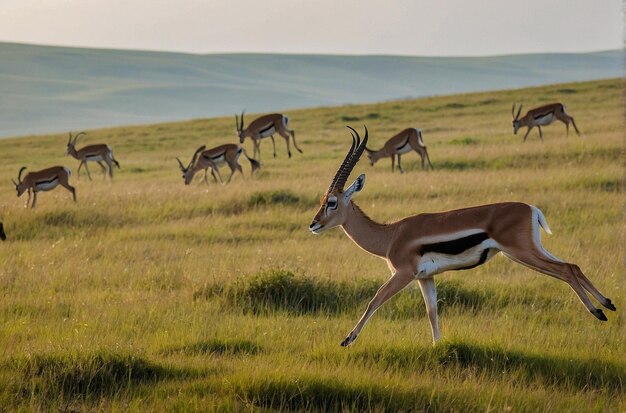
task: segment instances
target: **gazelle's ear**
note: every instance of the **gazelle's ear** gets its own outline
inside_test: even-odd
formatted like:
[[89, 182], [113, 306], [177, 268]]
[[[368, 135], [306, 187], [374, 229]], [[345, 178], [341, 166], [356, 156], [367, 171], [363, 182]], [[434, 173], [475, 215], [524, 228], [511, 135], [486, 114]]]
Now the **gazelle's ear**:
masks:
[[358, 192], [364, 187], [365, 179], [365, 174], [361, 174], [345, 191], [343, 194], [343, 202], [347, 205], [354, 194], [354, 193]]

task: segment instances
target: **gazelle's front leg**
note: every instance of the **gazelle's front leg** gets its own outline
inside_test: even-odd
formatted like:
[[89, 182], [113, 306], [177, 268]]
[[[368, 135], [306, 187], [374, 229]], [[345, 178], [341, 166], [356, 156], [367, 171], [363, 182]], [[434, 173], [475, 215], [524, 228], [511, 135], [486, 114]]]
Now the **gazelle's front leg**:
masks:
[[275, 159], [276, 155], [275, 140], [273, 136], [274, 135], [270, 135], [271, 140], [273, 145], [273, 156]]
[[34, 209], [36, 207], [37, 199], [37, 193], [34, 189], [33, 192], [33, 201], [31, 207], [32, 208]]
[[374, 297], [370, 302], [366, 310], [352, 331], [348, 335], [341, 344], [341, 346], [348, 346], [353, 343], [369, 319], [379, 307], [409, 284], [413, 279], [413, 275], [409, 273], [396, 272], [388, 281], [381, 286]]
[[433, 277], [430, 278], [418, 279], [418, 281], [426, 307], [427, 314], [430, 322], [433, 339], [433, 346], [440, 338], [437, 315], [437, 297], [435, 281]]
[[88, 168], [88, 164], [85, 160], [84, 164], [89, 180], [91, 181], [92, 179], [90, 175], [90, 172]]
[[532, 129], [532, 127], [528, 127], [527, 131], [523, 138], [523, 142], [525, 142], [528, 136]]
[[401, 154], [397, 154], [398, 163], [398, 167], [400, 171], [400, 173], [403, 173], [404, 172], [401, 165]]
[[84, 160], [82, 161], [81, 161], [77, 170], [77, 179], [80, 179], [80, 171], [82, 167], [85, 162]]
[[542, 142], [544, 141], [541, 127], [540, 125], [536, 126], [538, 127], [539, 135]]
[[28, 195], [28, 197], [25, 203], [24, 208], [28, 208], [29, 204], [30, 204], [31, 196], [31, 190], [30, 187], [27, 191]]

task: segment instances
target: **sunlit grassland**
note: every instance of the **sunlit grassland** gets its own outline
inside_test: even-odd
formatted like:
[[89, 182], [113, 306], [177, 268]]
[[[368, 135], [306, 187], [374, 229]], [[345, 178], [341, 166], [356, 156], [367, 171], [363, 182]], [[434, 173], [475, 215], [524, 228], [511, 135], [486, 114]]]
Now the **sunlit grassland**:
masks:
[[[112, 183], [101, 179], [98, 166], [90, 168], [95, 181], [71, 178], [77, 189], [77, 205], [63, 188], [40, 195], [37, 210], [25, 210], [9, 182], [23, 164], [34, 170], [57, 164], [78, 167], [78, 160], [62, 157], [68, 136], [59, 135], [1, 140], [0, 212], [9, 240], [0, 245], [0, 406], [12, 410], [208, 410], [215, 409], [469, 411], [623, 411], [625, 407], [626, 350], [624, 317], [623, 166], [624, 113], [619, 79], [527, 89], [288, 112], [303, 152], [288, 159], [282, 138], [277, 138], [277, 158], [271, 158], [271, 143], [262, 142], [263, 169], [251, 180], [249, 162], [240, 159], [246, 176], [236, 175], [228, 186], [197, 182], [184, 186], [174, 157], [187, 162], [197, 146], [235, 142], [234, 117], [89, 131], [82, 143], [109, 142], [122, 166]], [[421, 172], [417, 154], [403, 155], [404, 174], [391, 173], [389, 159], [370, 166], [364, 159], [353, 172], [367, 174], [366, 188], [354, 199], [374, 220], [391, 221], [413, 214], [508, 200], [526, 201], [543, 209], [554, 235], [543, 235], [544, 246], [555, 255], [578, 264], [599, 289], [619, 307], [604, 324], [594, 318], [563, 283], [497, 256], [484, 267], [439, 276], [441, 344], [433, 349], [419, 289], [409, 287], [376, 314], [350, 349], [338, 345], [356, 322], [372, 293], [390, 274], [384, 262], [360, 250], [338, 229], [314, 237], [307, 231], [310, 220], [350, 142], [346, 124], [370, 130], [370, 147], [379, 148], [390, 135], [409, 125], [422, 128], [435, 171]], [[525, 144], [511, 132], [511, 102], [523, 102], [526, 108], [557, 100], [565, 102], [583, 134], [567, 138], [560, 122], [544, 128], [544, 144], [534, 130]]]

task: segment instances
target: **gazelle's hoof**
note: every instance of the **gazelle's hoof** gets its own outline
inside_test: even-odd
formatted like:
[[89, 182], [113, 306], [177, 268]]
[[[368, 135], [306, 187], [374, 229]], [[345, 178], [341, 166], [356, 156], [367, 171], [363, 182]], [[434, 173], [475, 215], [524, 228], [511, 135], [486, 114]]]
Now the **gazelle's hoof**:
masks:
[[594, 311], [592, 311], [592, 314], [597, 318], [602, 321], [608, 321], [607, 317], [606, 317], [601, 309], [597, 309]]
[[351, 332], [344, 340], [341, 344], [342, 347], [346, 347], [350, 345], [355, 341], [357, 336], [353, 333]]
[[615, 306], [611, 301], [610, 299], [607, 299], [607, 303], [603, 305], [606, 307], [606, 308], [612, 311], [616, 311], [616, 307]]

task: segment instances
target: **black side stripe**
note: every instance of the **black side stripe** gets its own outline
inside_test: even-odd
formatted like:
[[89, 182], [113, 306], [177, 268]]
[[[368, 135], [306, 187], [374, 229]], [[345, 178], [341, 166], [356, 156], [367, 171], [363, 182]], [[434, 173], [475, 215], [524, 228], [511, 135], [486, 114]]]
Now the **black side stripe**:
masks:
[[212, 157], [206, 155], [202, 155], [203, 158], [209, 160], [213, 160], [217, 159], [225, 154], [225, 151], [220, 154], [216, 155]]
[[453, 240], [430, 244], [424, 244], [421, 248], [420, 255], [430, 252], [446, 254], [447, 255], [457, 255], [469, 249], [478, 245], [485, 240], [489, 238], [488, 234], [484, 232], [474, 234], [461, 238]]
[[407, 137], [403, 144], [395, 147], [396, 150], [398, 150], [402, 148], [408, 144], [409, 139], [409, 135], [407, 135]]
[[533, 118], [536, 120], [540, 118], [541, 118], [545, 117], [549, 115], [553, 115], [555, 113], [553, 112], [554, 111], [550, 112], [534, 116]]
[[37, 180], [36, 185], [47, 184], [54, 182], [56, 180], [58, 180], [58, 177], [55, 177], [50, 180], [42, 181], [38, 181]]
[[260, 130], [259, 133], [260, 134], [262, 134], [268, 131], [273, 128], [274, 128], [274, 124], [273, 123], [271, 124], [265, 128]]

